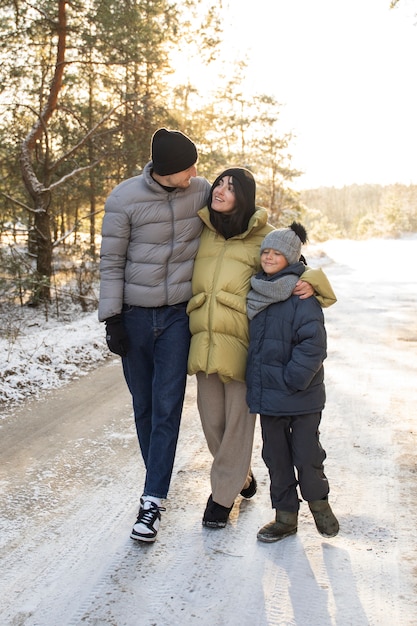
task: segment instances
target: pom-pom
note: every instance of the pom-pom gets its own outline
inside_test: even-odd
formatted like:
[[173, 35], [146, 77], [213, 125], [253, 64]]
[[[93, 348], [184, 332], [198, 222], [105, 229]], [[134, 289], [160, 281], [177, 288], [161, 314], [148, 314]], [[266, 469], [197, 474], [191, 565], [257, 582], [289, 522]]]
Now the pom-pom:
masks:
[[307, 233], [303, 225], [300, 223], [294, 221], [290, 226], [290, 227], [299, 238], [301, 240], [302, 244], [305, 244], [307, 240]]

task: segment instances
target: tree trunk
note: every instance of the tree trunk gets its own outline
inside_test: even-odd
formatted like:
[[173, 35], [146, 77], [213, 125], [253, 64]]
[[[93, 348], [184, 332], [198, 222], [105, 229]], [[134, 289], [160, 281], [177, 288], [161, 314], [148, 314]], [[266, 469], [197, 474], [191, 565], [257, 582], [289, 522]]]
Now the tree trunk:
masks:
[[50, 218], [47, 209], [37, 208], [35, 215], [35, 220], [34, 224], [36, 236], [37, 252], [36, 275], [36, 283], [33, 290], [33, 294], [31, 304], [35, 306], [42, 302], [50, 301], [50, 285], [52, 273], [52, 244]]
[[33, 154], [37, 144], [47, 132], [47, 125], [57, 106], [58, 97], [61, 89], [65, 63], [67, 26], [66, 21], [66, 0], [58, 0], [58, 12], [56, 29], [58, 34], [56, 64], [47, 100], [45, 106], [22, 143], [20, 159], [20, 165], [23, 180], [28, 193], [33, 200], [35, 219], [35, 230], [37, 250], [36, 283], [34, 287], [31, 304], [35, 306], [41, 302], [50, 300], [50, 280], [52, 273], [52, 241], [50, 219], [48, 213], [50, 194], [48, 188], [50, 183], [48, 153], [45, 157], [44, 180], [39, 180], [33, 166]]

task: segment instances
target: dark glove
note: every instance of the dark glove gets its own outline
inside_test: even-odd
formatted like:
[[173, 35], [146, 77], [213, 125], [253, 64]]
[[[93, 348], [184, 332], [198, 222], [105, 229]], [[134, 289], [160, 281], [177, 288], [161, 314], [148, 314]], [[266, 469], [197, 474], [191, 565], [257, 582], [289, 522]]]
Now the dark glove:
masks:
[[111, 352], [121, 356], [126, 356], [128, 351], [129, 343], [128, 337], [122, 321], [121, 315], [116, 315], [105, 320], [106, 330], [106, 340], [108, 347]]

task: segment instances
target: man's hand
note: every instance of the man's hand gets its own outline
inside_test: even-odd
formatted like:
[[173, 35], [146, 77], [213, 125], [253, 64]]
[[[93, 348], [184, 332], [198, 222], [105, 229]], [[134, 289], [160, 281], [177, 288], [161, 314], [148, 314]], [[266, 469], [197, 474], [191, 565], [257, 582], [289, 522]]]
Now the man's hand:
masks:
[[299, 280], [296, 285], [292, 293], [295, 295], [300, 297], [300, 299], [306, 299], [314, 295], [314, 290], [312, 286], [308, 283], [302, 280]]
[[109, 350], [115, 354], [122, 356], [126, 356], [128, 351], [128, 337], [120, 315], [117, 315], [105, 320], [106, 330], [106, 340]]

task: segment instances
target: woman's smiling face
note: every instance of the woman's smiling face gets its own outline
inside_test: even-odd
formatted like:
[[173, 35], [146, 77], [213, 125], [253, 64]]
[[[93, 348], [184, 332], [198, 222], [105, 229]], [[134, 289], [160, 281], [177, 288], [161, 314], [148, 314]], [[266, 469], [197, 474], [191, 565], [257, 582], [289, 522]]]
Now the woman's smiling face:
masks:
[[232, 176], [226, 176], [221, 178], [216, 186], [213, 190], [212, 195], [211, 207], [214, 211], [225, 214], [232, 213], [235, 207], [236, 200]]

